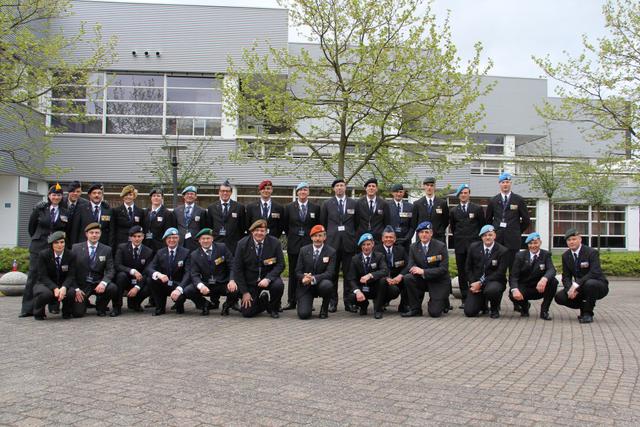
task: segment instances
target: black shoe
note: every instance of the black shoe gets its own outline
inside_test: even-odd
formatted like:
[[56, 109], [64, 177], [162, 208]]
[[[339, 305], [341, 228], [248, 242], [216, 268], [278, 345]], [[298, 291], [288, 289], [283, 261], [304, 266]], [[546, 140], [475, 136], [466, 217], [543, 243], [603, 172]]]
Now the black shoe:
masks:
[[48, 311], [50, 312], [48, 313], [53, 314], [60, 314], [60, 310], [58, 308], [54, 308]]
[[100, 317], [106, 317], [106, 311], [102, 310], [97, 310], [97, 316]]
[[230, 308], [235, 311], [240, 311], [240, 302], [238, 301]]
[[519, 304], [514, 302], [514, 311], [519, 312], [521, 312], [522, 309], [520, 305]]
[[292, 310], [296, 309], [296, 303], [288, 303], [284, 308], [283, 306], [282, 310]]
[[541, 312], [540, 314], [540, 318], [544, 320], [552, 320], [552, 318], [549, 313], [550, 312]]
[[322, 308], [319, 314], [319, 318], [322, 319], [327, 319], [328, 317], [328, 311], [326, 310], [322, 310]]
[[279, 318], [279, 310], [274, 307], [274, 308], [271, 309], [269, 315], [270, 313], [271, 318], [275, 319]]
[[156, 307], [155, 302], [151, 301], [149, 301], [145, 306], [144, 304], [144, 308], [154, 308]]
[[374, 318], [377, 319], [382, 319], [383, 317], [383, 312], [374, 312]]
[[175, 307], [176, 313], [177, 314], [184, 314], [185, 310], [184, 308], [184, 304], [182, 303], [178, 303], [180, 304], [176, 304], [176, 309]]
[[208, 316], [210, 311], [209, 306], [209, 304], [205, 302], [205, 303], [202, 308], [201, 313], [202, 316]]
[[359, 309], [359, 315], [361, 316], [365, 316], [367, 315], [368, 307], [366, 306], [361, 306]]
[[328, 306], [328, 312], [335, 313], [337, 310], [337, 303], [335, 301], [331, 301]]
[[89, 309], [96, 308], [96, 305], [91, 303], [92, 302], [87, 301], [87, 308]]
[[230, 308], [227, 302], [226, 302], [224, 303], [223, 303], [221, 311], [221, 316], [228, 316]]
[[518, 306], [520, 309], [521, 317], [529, 317], [529, 311], [531, 304], [528, 300], [526, 303], [527, 304], [519, 304]]
[[490, 318], [495, 319], [499, 318], [500, 316], [500, 315], [499, 311], [495, 310], [492, 310], [490, 313]]
[[70, 319], [72, 318], [72, 314], [70, 313], [63, 313], [62, 316], [63, 319], [68, 320], [66, 319]]
[[219, 300], [215, 300], [211, 302], [210, 301], [208, 305], [210, 310], [217, 310], [220, 306], [220, 302]]
[[458, 308], [460, 309], [464, 309], [465, 308], [465, 304], [463, 301]]
[[422, 314], [421, 310], [413, 309], [408, 309], [408, 310], [402, 313], [401, 316], [402, 317], [413, 317], [422, 316]]
[[161, 309], [156, 307], [156, 308], [152, 314], [154, 316], [158, 316], [163, 315], [165, 314], [165, 310]]
[[593, 316], [589, 314], [584, 314], [579, 320], [580, 323], [592, 323], [593, 321]]
[[32, 317], [34, 315], [31, 313], [22, 313], [19, 315], [19, 319], [20, 318]]
[[358, 307], [355, 305], [345, 303], [345, 311], [349, 312], [354, 313], [358, 312]]
[[109, 315], [111, 317], [118, 317], [121, 313], [121, 309], [120, 307], [116, 307], [112, 309]]
[[[176, 310], [177, 306], [175, 302], [170, 308], [171, 311]], [[200, 308], [202, 307], [198, 307], [196, 308]]]
[[35, 320], [44, 320], [46, 317], [46, 315], [42, 314], [38, 314], [33, 316]]

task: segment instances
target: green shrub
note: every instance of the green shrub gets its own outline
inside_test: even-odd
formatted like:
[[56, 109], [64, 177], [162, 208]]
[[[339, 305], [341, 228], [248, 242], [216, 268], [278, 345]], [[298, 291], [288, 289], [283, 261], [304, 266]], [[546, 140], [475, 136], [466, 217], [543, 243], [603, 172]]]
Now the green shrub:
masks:
[[28, 250], [24, 248], [4, 248], [0, 249], [0, 273], [11, 272], [14, 259], [17, 260], [18, 266], [19, 271], [26, 273], [29, 267], [29, 254]]
[[[604, 274], [608, 276], [629, 277], [640, 277], [640, 252], [614, 252], [604, 251], [600, 253], [601, 266]], [[561, 253], [553, 255], [553, 262], [559, 274], [562, 274], [562, 268]]]

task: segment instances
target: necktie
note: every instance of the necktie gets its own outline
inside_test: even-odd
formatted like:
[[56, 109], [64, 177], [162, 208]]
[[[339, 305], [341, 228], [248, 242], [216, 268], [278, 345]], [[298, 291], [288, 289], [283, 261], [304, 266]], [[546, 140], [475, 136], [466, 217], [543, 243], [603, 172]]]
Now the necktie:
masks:
[[503, 205], [506, 206], [508, 201], [507, 196], [505, 195], [503, 195]]
[[133, 252], [133, 257], [135, 261], [137, 261], [139, 257], [139, 249], [138, 247], [134, 247]]
[[95, 264], [96, 254], [96, 250], [95, 246], [91, 245], [90, 247], [89, 254], [90, 264], [93, 265]]
[[258, 258], [259, 261], [261, 258], [263, 247], [263, 243], [258, 243], [257, 250], [256, 249], [256, 254]]
[[370, 269], [370, 257], [368, 256], [366, 257], [365, 258], [365, 273], [369, 273]]
[[209, 262], [212, 260], [212, 251], [211, 249], [207, 249], [206, 252], [207, 258]]
[[300, 219], [303, 223], [306, 218], [306, 213], [307, 211], [306, 204], [302, 204], [300, 208]]
[[465, 214], [467, 213], [466, 204], [463, 204], [462, 207], [463, 213]]
[[314, 267], [317, 262], [320, 252], [317, 248], [316, 250], [315, 248], [313, 256], [313, 259]]
[[75, 209], [75, 203], [69, 203], [68, 206], [68, 211], [70, 215], [73, 215], [73, 213]]
[[398, 213], [401, 213], [402, 211], [402, 206], [400, 202], [399, 203], [398, 201], [397, 206]]
[[538, 255], [536, 253], [533, 257], [531, 262], [532, 266], [535, 265], [538, 259]]
[[54, 208], [53, 207], [50, 211], [50, 223], [52, 226], [55, 222], [56, 216], [56, 209]]
[[268, 205], [265, 201], [262, 206], [262, 215], [263, 219], [268, 219], [268, 215], [269, 211]]
[[223, 203], [223, 218], [226, 219], [228, 215], [228, 203], [224, 202], [226, 203]]
[[185, 224], [188, 226], [191, 220], [191, 206], [186, 206], [185, 211]]
[[155, 210], [151, 210], [150, 215], [151, 222], [152, 221], [154, 221], [157, 215], [157, 211]]
[[61, 258], [60, 256], [56, 256], [55, 258], [56, 266], [57, 269], [59, 273], [61, 269]]
[[340, 215], [343, 215], [344, 213], [344, 204], [342, 199], [340, 199], [339, 202], [339, 207]]
[[96, 205], [94, 209], [93, 215], [94, 217], [95, 222], [99, 222], [99, 215], [100, 211], [99, 206]]
[[579, 272], [579, 267], [578, 254], [574, 252], [573, 254], [574, 258], [575, 267], [576, 277]]
[[392, 250], [391, 248], [387, 248], [386, 258], [387, 260], [388, 267], [391, 268], [393, 267], [393, 257]]
[[432, 199], [429, 199], [428, 202], [428, 213], [431, 214], [433, 206], [433, 202]]
[[172, 276], [173, 266], [173, 265], [175, 261], [175, 255], [174, 250], [170, 250], [169, 253], [169, 257], [168, 276], [170, 277]]
[[487, 247], [485, 250], [485, 258], [488, 259], [490, 258], [490, 251]]
[[369, 203], [369, 207], [370, 215], [373, 215], [374, 213], [374, 209], [373, 200], [370, 200]]
[[128, 208], [128, 213], [130, 222], [133, 222], [134, 218], [133, 217], [133, 210], [131, 206], [129, 207]]

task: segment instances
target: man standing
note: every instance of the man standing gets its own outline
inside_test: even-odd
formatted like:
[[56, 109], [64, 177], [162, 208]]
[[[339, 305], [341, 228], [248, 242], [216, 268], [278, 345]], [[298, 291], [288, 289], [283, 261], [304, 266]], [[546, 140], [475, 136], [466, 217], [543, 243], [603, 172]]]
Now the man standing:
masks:
[[414, 233], [412, 226], [413, 204], [405, 200], [404, 201], [405, 191], [402, 184], [394, 184], [391, 189], [393, 200], [388, 202], [389, 206], [390, 220], [389, 225], [392, 226], [396, 236], [396, 244], [404, 247], [405, 251], [408, 251], [412, 241]]
[[302, 182], [297, 185], [296, 190], [297, 200], [285, 206], [284, 216], [285, 232], [287, 236], [287, 251], [289, 270], [288, 303], [283, 309], [288, 310], [295, 309], [297, 300], [296, 293], [297, 276], [296, 269], [300, 249], [304, 246], [311, 244], [310, 231], [320, 220], [320, 207], [309, 201], [309, 186], [306, 182]]
[[69, 229], [67, 231], [67, 238], [65, 239], [68, 249], [71, 249], [71, 246], [76, 242], [72, 240], [71, 231], [71, 227], [77, 210], [80, 207], [89, 205], [89, 201], [81, 197], [82, 193], [81, 183], [77, 181], [74, 181], [67, 185], [67, 196], [62, 199], [61, 206], [67, 209]]
[[330, 299], [333, 293], [333, 280], [335, 275], [336, 251], [325, 243], [326, 239], [326, 233], [323, 225], [316, 225], [311, 228], [310, 233], [312, 244], [303, 246], [300, 250], [295, 270], [298, 288], [296, 292], [297, 302], [297, 314], [300, 319], [309, 319], [312, 314], [313, 301], [315, 297], [321, 297], [322, 301], [319, 318], [328, 318], [328, 308]]
[[104, 189], [102, 183], [93, 183], [88, 190], [90, 204], [77, 204], [72, 226], [72, 236], [75, 243], [86, 242], [86, 227], [90, 224], [96, 223], [100, 225], [100, 243], [106, 246], [113, 247], [115, 228], [113, 224], [113, 210], [104, 199]]
[[353, 255], [346, 282], [349, 289], [347, 300], [352, 306], [359, 306], [359, 315], [366, 315], [369, 304], [369, 300], [374, 300], [374, 319], [381, 319], [383, 316], [384, 306], [392, 299], [396, 298], [400, 293], [398, 288], [389, 286], [386, 280], [389, 274], [384, 255], [378, 252], [374, 252], [375, 243], [372, 233], [365, 233], [360, 237], [358, 244], [361, 249], [361, 253]]
[[143, 215], [145, 219], [143, 224], [145, 235], [144, 244], [153, 250], [154, 255], [159, 250], [165, 246], [162, 237], [167, 229], [177, 226], [174, 213], [165, 207], [163, 203], [163, 191], [159, 188], [153, 188], [149, 194], [151, 204], [150, 208], [146, 208]]
[[470, 245], [474, 242], [480, 241], [479, 234], [480, 230], [485, 223], [484, 214], [482, 207], [470, 201], [470, 187], [466, 184], [461, 184], [454, 195], [459, 198], [459, 203], [457, 207], [451, 208], [449, 217], [450, 219], [450, 229], [453, 236], [453, 243], [455, 254], [458, 273], [458, 281], [462, 299], [461, 309], [463, 310], [468, 291], [468, 278], [466, 272], [466, 261], [468, 252]]
[[440, 317], [449, 305], [448, 299], [451, 283], [448, 267], [448, 252], [445, 244], [438, 240], [433, 239], [432, 224], [426, 221], [417, 225], [418, 240], [411, 246], [408, 258], [408, 273], [404, 278], [406, 288], [409, 301], [409, 310], [401, 315], [405, 317], [422, 316], [422, 304], [425, 292], [429, 292], [429, 299], [427, 307], [430, 317]]
[[246, 221], [245, 206], [231, 199], [233, 189], [229, 181], [225, 180], [219, 187], [219, 200], [208, 206], [207, 213], [208, 226], [213, 230], [214, 239], [216, 243], [223, 243], [231, 253], [235, 253], [237, 243], [246, 233]]
[[112, 282], [115, 272], [112, 251], [111, 247], [101, 243], [101, 228], [100, 223], [89, 223], [85, 228], [85, 235], [86, 241], [74, 244], [72, 250], [76, 258], [76, 285], [73, 310], [74, 317], [81, 317], [85, 315], [88, 303], [88, 298], [92, 295], [96, 295], [96, 310], [99, 317], [106, 317], [107, 305], [111, 299], [113, 308], [117, 306], [118, 287]]
[[470, 283], [469, 290], [464, 310], [465, 315], [473, 318], [485, 309], [487, 302], [490, 302], [490, 317], [495, 319], [500, 317], [499, 311], [501, 299], [506, 286], [506, 272], [508, 265], [508, 249], [496, 242], [496, 234], [493, 225], [488, 224], [483, 226], [479, 234], [482, 241], [472, 243], [469, 249], [466, 264], [467, 276]]
[[336, 250], [336, 267], [334, 281], [334, 292], [328, 308], [328, 312], [335, 312], [337, 308], [338, 294], [338, 277], [340, 268], [342, 265], [343, 281], [343, 299], [346, 311], [354, 312], [358, 310], [347, 301], [348, 289], [346, 281], [352, 258], [356, 251], [356, 229], [357, 221], [355, 200], [346, 196], [346, 184], [343, 178], [338, 178], [333, 181], [332, 186], [335, 196], [325, 201], [321, 208], [321, 224], [325, 227], [327, 234], [327, 244]]
[[373, 235], [375, 243], [380, 243], [383, 230], [390, 222], [389, 207], [385, 200], [377, 195], [378, 189], [378, 182], [376, 178], [370, 178], [365, 182], [364, 186], [366, 194], [357, 201], [356, 206], [356, 216], [358, 219], [358, 226], [356, 230], [356, 235], [360, 236], [367, 232]]
[[135, 224], [144, 228], [144, 211], [133, 203], [137, 197], [137, 191], [133, 185], [126, 185], [121, 191], [120, 196], [123, 200], [123, 204], [115, 208], [113, 214], [113, 223], [115, 236], [114, 245], [116, 249], [120, 244], [128, 242], [129, 238], [129, 231]]
[[592, 248], [582, 244], [582, 238], [580, 234], [575, 228], [570, 228], [565, 234], [568, 250], [563, 253], [562, 258], [563, 271], [562, 276], [562, 281], [564, 288], [557, 293], [555, 299], [556, 303], [573, 309], [580, 309], [579, 323], [593, 323], [595, 301], [604, 298], [609, 292], [608, 281], [601, 269], [598, 251]]
[[433, 238], [446, 244], [446, 230], [449, 223], [449, 209], [446, 199], [436, 197], [435, 192], [435, 188], [436, 181], [434, 177], [428, 177], [423, 180], [423, 188], [425, 195], [416, 201], [413, 205], [412, 225], [415, 230], [418, 224], [428, 221], [432, 224]]
[[382, 244], [377, 249], [384, 254], [387, 265], [389, 271], [389, 275], [386, 279], [387, 285], [397, 287], [401, 296], [400, 302], [398, 306], [398, 311], [402, 313], [408, 310], [408, 298], [406, 288], [404, 284], [404, 277], [408, 272], [408, 262], [407, 253], [403, 246], [396, 244], [397, 240], [394, 228], [389, 224], [384, 230], [382, 236]]
[[247, 222], [248, 225], [254, 224], [258, 219], [264, 219], [267, 223], [267, 234], [276, 238], [279, 238], [284, 228], [284, 209], [282, 205], [272, 200], [271, 196], [273, 192], [273, 186], [271, 180], [263, 180], [259, 185], [260, 198], [258, 201], [248, 204], [246, 208]]
[[183, 188], [182, 195], [185, 203], [174, 208], [174, 213], [180, 237], [181, 245], [191, 251], [199, 247], [195, 235], [203, 228], [207, 222], [206, 217], [206, 212], [203, 208], [196, 204], [197, 196], [197, 190], [195, 186], [191, 185]]
[[146, 269], [153, 259], [153, 253], [152, 249], [142, 244], [144, 237], [144, 229], [139, 225], [135, 225], [130, 228], [128, 233], [130, 241], [119, 245], [116, 251], [115, 260], [116, 276], [115, 281], [118, 288], [118, 295], [110, 316], [115, 317], [121, 314], [122, 300], [125, 291], [127, 291], [127, 307], [132, 310], [138, 312], [142, 312], [141, 302], [150, 295], [148, 280]]
[[543, 299], [540, 312], [540, 318], [544, 320], [551, 320], [549, 313], [549, 307], [557, 291], [558, 283], [556, 277], [556, 270], [553, 264], [551, 255], [548, 251], [541, 249], [541, 238], [539, 233], [533, 232], [526, 237], [526, 243], [529, 251], [522, 251], [517, 254], [511, 270], [509, 279], [510, 291], [509, 297], [513, 303], [519, 305], [521, 317], [529, 317], [530, 300]]

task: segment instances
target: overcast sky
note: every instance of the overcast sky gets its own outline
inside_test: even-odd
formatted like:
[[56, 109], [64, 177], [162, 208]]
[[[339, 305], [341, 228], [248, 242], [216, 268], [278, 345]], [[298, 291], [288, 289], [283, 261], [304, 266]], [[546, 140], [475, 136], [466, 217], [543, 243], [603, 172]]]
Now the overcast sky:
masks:
[[[549, 54], [554, 61], [562, 60], [564, 50], [575, 56], [582, 51], [581, 37], [584, 33], [593, 41], [605, 35], [604, 20], [600, 11], [605, 0], [434, 0], [434, 9], [436, 16], [441, 17], [446, 14], [447, 9], [451, 11], [451, 25], [454, 40], [463, 59], [470, 57], [473, 51], [473, 46], [476, 41], [481, 41], [484, 46], [484, 58], [492, 58], [494, 65], [489, 74], [500, 76], [529, 77], [542, 77], [542, 71], [531, 61], [531, 55], [542, 56]], [[266, 7], [278, 7], [276, 0], [127, 0], [134, 2]], [[297, 29], [290, 29], [290, 41], [301, 41]], [[553, 83], [549, 81], [550, 95], [552, 95]]]

